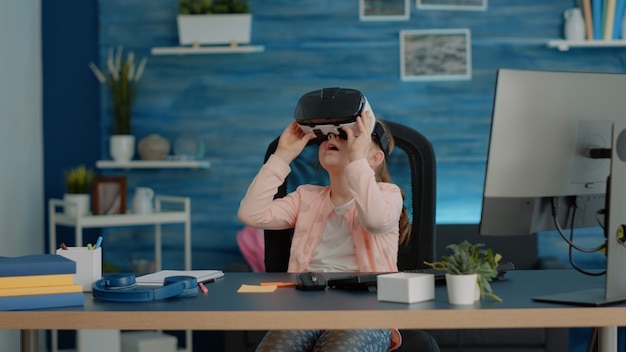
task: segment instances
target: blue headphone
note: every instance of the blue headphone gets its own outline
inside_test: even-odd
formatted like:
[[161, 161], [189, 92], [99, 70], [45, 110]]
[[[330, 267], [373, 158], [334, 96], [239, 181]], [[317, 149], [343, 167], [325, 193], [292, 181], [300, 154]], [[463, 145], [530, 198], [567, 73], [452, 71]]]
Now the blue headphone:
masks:
[[193, 297], [198, 295], [198, 284], [196, 278], [191, 276], [172, 276], [164, 278], [164, 286], [152, 289], [137, 289], [137, 285], [135, 280], [135, 276], [131, 274], [112, 274], [105, 276], [92, 284], [92, 293], [94, 298], [105, 301], [122, 302], [144, 302], [165, 299], [175, 297]]

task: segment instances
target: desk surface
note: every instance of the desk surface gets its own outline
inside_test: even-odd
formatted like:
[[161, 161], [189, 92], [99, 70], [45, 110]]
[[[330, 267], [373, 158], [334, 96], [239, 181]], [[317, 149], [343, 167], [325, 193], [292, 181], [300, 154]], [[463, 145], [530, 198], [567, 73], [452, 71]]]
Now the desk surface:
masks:
[[99, 329], [234, 330], [301, 329], [311, 328], [338, 329], [373, 328], [430, 329], [479, 328], [564, 327], [589, 327], [626, 326], [626, 304], [622, 303], [603, 307], [590, 307], [534, 302], [531, 297], [575, 290], [604, 287], [604, 277], [589, 277], [570, 270], [517, 271], [508, 272], [504, 280], [492, 283], [493, 291], [504, 299], [502, 303], [487, 299], [472, 306], [453, 306], [448, 304], [445, 285], [437, 285], [435, 301], [410, 304], [379, 302], [375, 293], [328, 289], [324, 291], [299, 291], [291, 287], [279, 288], [273, 293], [254, 293], [240, 294], [236, 292], [241, 284], [257, 284], [264, 281], [293, 281], [294, 275], [281, 273], [226, 273], [225, 277], [207, 286], [209, 292], [194, 298], [183, 298], [141, 303], [114, 303], [94, 300], [90, 294], [85, 294], [85, 306], [31, 311], [0, 311], [0, 329]]

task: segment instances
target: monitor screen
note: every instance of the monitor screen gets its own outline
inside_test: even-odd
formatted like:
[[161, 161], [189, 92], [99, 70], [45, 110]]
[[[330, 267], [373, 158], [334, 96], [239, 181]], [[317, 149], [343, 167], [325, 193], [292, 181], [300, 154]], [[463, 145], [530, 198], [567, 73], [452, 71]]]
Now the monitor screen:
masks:
[[563, 228], [599, 227], [605, 205], [606, 184], [611, 161], [607, 158], [592, 158], [587, 155], [592, 150], [610, 150], [612, 122], [626, 120], [626, 74], [543, 71], [500, 69], [497, 73], [481, 216], [480, 231], [481, 235], [511, 235], [528, 234], [555, 229], [552, 214], [553, 201], [557, 206], [557, 219]]

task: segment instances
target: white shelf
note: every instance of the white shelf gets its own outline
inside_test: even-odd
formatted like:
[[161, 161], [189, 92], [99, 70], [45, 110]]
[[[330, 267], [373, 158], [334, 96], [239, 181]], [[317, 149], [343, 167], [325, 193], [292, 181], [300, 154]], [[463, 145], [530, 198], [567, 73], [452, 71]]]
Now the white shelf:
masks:
[[96, 167], [100, 169], [112, 169], [116, 168], [129, 169], [137, 168], [137, 169], [160, 168], [195, 168], [208, 169], [211, 165], [210, 161], [206, 160], [191, 160], [187, 161], [183, 160], [165, 160], [161, 161], [141, 160], [132, 160], [128, 162], [118, 162], [111, 160], [100, 160], [96, 162]]
[[[131, 213], [107, 215], [85, 215], [80, 217], [81, 226], [84, 228], [103, 227], [130, 226], [152, 224], [164, 224], [184, 222], [188, 216], [185, 211], [164, 211], [162, 212], [155, 212], [151, 214], [135, 214]], [[75, 216], [67, 215], [63, 213], [57, 212], [55, 222], [57, 225], [75, 226], [79, 220]], [[55, 203], [56, 206], [61, 203]]]
[[626, 40], [589, 40], [579, 41], [557, 40], [550, 40], [547, 45], [552, 48], [556, 48], [560, 51], [567, 51], [571, 48], [595, 48], [618, 47], [626, 47]]
[[[191, 230], [190, 207], [190, 198], [160, 195], [155, 197], [155, 211], [150, 214], [135, 214], [131, 213], [107, 215], [90, 215], [74, 216], [65, 214], [64, 209], [70, 207], [72, 203], [59, 199], [50, 199], [48, 203], [50, 243], [49, 252], [53, 254], [59, 246], [56, 242], [56, 225], [74, 227], [75, 246], [79, 247], [83, 246], [83, 228], [131, 226], [144, 225], [155, 225], [155, 257], [156, 271], [161, 270], [162, 256], [161, 225], [179, 223], [184, 225], [184, 264], [185, 270], [191, 270]], [[169, 204], [168, 210], [162, 210], [166, 204]], [[178, 210], [169, 210], [170, 206]]]
[[263, 46], [258, 46], [238, 45], [236, 46], [225, 46], [185, 47], [181, 46], [175, 47], [154, 47], [150, 50], [152, 55], [181, 55], [204, 54], [214, 54], [237, 53], [254, 53], [263, 52], [266, 48]]

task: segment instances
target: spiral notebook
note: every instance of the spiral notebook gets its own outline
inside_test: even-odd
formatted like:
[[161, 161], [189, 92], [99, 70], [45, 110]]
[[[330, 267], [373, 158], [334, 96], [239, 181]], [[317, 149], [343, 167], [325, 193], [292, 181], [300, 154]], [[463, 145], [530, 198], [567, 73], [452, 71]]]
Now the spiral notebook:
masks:
[[207, 283], [223, 277], [224, 273], [220, 270], [192, 270], [188, 271], [176, 270], [162, 270], [157, 272], [140, 276], [136, 278], [136, 283], [140, 286], [163, 286], [164, 278], [172, 276], [190, 276], [195, 277], [198, 282]]

